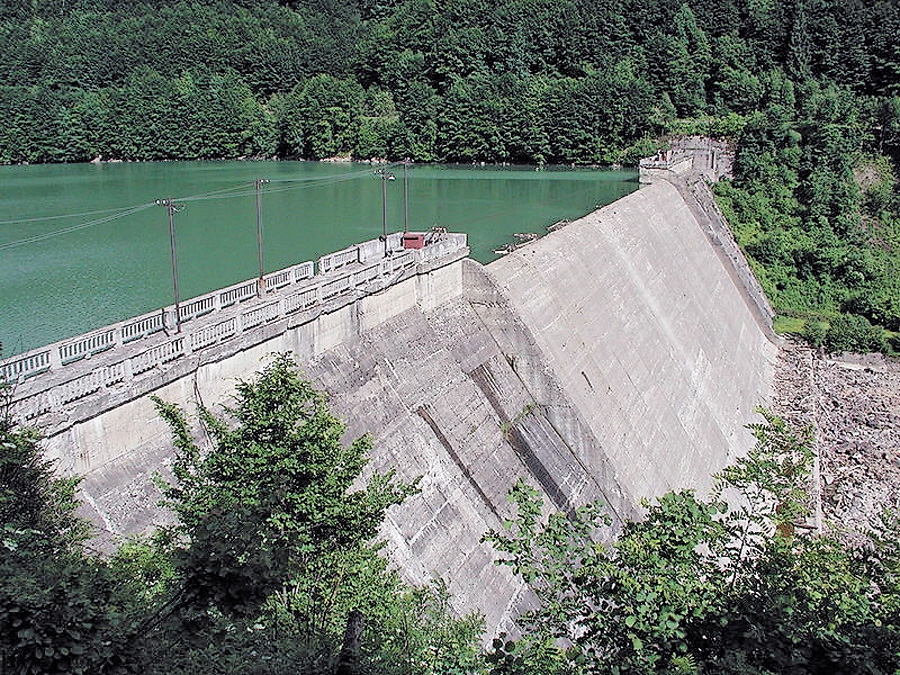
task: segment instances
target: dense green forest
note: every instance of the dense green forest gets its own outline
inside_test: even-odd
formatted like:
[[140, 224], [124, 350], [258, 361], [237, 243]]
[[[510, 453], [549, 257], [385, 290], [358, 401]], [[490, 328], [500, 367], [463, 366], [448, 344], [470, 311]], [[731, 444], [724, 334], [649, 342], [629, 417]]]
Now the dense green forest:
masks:
[[545, 162], [607, 163], [635, 157], [628, 149], [669, 129], [676, 118], [724, 117], [723, 130], [740, 130], [740, 117], [769, 106], [779, 77], [799, 85], [811, 81], [834, 85], [858, 119], [846, 120], [876, 134], [866, 141], [879, 150], [896, 150], [898, 111], [887, 98], [900, 93], [899, 10], [891, 0], [863, 4], [857, 0], [692, 0], [319, 0], [117, 1], [105, 0], [5, 0], [0, 7], [0, 119], [0, 162], [85, 161], [97, 156], [122, 159], [207, 158], [279, 155], [317, 159], [339, 154], [432, 161]]
[[[323, 158], [336, 155], [436, 161], [607, 163], [635, 161], [671, 133], [706, 133], [736, 140], [735, 178], [715, 187], [720, 203], [783, 322], [828, 349], [889, 350], [900, 328], [900, 39], [900, 5], [892, 0], [340, 0], [179, 2], [124, 0], [2, 0], [0, 12], [0, 163], [255, 157]], [[510, 494], [516, 512], [501, 532], [485, 533], [501, 559], [534, 588], [542, 605], [522, 619], [523, 636], [482, 649], [479, 617], [457, 617], [441, 584], [412, 588], [391, 572], [372, 539], [388, 508], [415, 494], [416, 487], [385, 473], [360, 481], [370, 439], [340, 445], [343, 426], [285, 358], [239, 388], [235, 409], [224, 418], [200, 411], [213, 450], [201, 454], [180, 410], [158, 403], [173, 432], [176, 455], [171, 482], [161, 486], [176, 523], [147, 538], [127, 541], [108, 559], [89, 552], [87, 526], [74, 516], [76, 480], [57, 480], [41, 455], [39, 434], [14, 423], [0, 404], [0, 671], [14, 673], [480, 673], [485, 675], [672, 673], [896, 673], [900, 663], [900, 521], [890, 513], [859, 548], [807, 529], [809, 438], [768, 415], [752, 430], [759, 442], [753, 453], [720, 476], [720, 491], [704, 500], [689, 492], [669, 493], [650, 504], [644, 521], [628, 524], [615, 544], [600, 545], [593, 535], [606, 523], [602, 504], [551, 516], [524, 482]]]
[[810, 79], [795, 83], [778, 71], [767, 76], [760, 109], [746, 116], [739, 139], [735, 180], [716, 185], [717, 198], [767, 295], [781, 315], [781, 327], [800, 332], [812, 343], [833, 350], [900, 352], [900, 218], [900, 205], [896, 169], [900, 151], [900, 97], [856, 96], [848, 89]]
[[199, 409], [209, 450], [201, 452], [183, 410], [157, 400], [158, 411], [171, 426], [175, 452], [170, 482], [158, 481], [176, 522], [148, 536], [123, 541], [113, 556], [102, 557], [89, 551], [89, 527], [74, 515], [76, 479], [58, 479], [42, 456], [38, 433], [18, 426], [0, 405], [0, 666], [2, 673], [166, 674], [467, 675], [781, 674], [895, 673], [900, 665], [900, 520], [890, 515], [857, 547], [807, 528], [812, 453], [807, 432], [796, 433], [768, 413], [752, 430], [758, 442], [754, 451], [721, 474], [714, 494], [703, 500], [689, 491], [668, 493], [648, 505], [644, 520], [626, 524], [615, 543], [602, 544], [596, 535], [611, 522], [601, 502], [550, 515], [533, 487], [520, 480], [510, 493], [513, 511], [503, 530], [484, 534], [497, 552], [497, 563], [508, 565], [534, 589], [541, 605], [519, 619], [523, 635], [482, 648], [483, 623], [477, 616], [457, 617], [443, 584], [412, 588], [389, 569], [374, 537], [387, 509], [416, 493], [417, 485], [380, 472], [360, 480], [371, 439], [341, 444], [344, 427], [329, 411], [325, 398], [299, 377], [288, 357], [281, 356], [251, 381], [239, 385], [235, 406], [223, 416]]

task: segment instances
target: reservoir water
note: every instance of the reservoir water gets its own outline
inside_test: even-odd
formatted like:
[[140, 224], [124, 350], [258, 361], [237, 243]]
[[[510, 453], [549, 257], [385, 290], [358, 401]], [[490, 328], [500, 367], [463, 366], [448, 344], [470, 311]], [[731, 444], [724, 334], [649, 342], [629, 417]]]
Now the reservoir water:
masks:
[[[175, 216], [180, 294], [183, 300], [257, 275], [255, 179], [269, 179], [261, 194], [265, 271], [277, 270], [382, 234], [382, 180], [369, 164], [291, 162], [174, 162], [0, 167], [0, 340], [6, 357], [173, 303], [167, 212], [154, 201], [171, 197], [181, 205]], [[410, 230], [426, 230], [436, 225], [468, 234], [473, 257], [486, 264], [496, 257], [492, 250], [514, 241], [513, 233], [544, 233], [546, 226], [560, 220], [577, 218], [638, 188], [636, 172], [561, 168], [448, 166], [415, 165], [408, 167], [405, 181], [403, 166], [386, 167], [396, 179], [385, 182], [387, 231], [404, 230], [404, 213]]]

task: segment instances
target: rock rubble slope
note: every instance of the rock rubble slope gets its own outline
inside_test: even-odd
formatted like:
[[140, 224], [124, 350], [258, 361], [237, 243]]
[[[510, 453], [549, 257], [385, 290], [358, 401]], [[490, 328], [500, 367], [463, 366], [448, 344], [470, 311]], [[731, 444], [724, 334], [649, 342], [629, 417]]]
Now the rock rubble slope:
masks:
[[815, 435], [815, 445], [820, 457], [820, 476], [818, 490], [821, 497], [821, 511], [825, 526], [852, 540], [859, 540], [884, 509], [900, 509], [900, 362], [877, 355], [829, 357], [798, 343], [790, 343], [780, 352], [776, 378], [775, 410], [797, 426], [813, 425]]

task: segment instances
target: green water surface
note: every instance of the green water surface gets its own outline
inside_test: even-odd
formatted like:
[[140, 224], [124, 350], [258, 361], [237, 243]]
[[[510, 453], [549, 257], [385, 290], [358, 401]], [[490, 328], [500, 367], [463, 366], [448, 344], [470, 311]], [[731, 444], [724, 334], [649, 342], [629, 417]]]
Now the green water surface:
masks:
[[[362, 164], [295, 162], [167, 162], [81, 165], [0, 166], [0, 339], [5, 357], [171, 304], [173, 299], [166, 209], [153, 204], [157, 199], [172, 197], [184, 204], [175, 217], [181, 298], [186, 299], [257, 275], [255, 179], [267, 178], [262, 199], [265, 269], [270, 272], [382, 234], [382, 185], [372, 166]], [[408, 229], [421, 230], [437, 225], [468, 234], [473, 257], [486, 264], [497, 257], [492, 250], [513, 241], [513, 233], [540, 232], [557, 220], [577, 218], [638, 188], [636, 172], [561, 168], [442, 166], [410, 166], [404, 182], [404, 167], [388, 167], [397, 179], [387, 182], [387, 230], [404, 230], [404, 183], [407, 187]], [[130, 214], [125, 208], [145, 207]]]

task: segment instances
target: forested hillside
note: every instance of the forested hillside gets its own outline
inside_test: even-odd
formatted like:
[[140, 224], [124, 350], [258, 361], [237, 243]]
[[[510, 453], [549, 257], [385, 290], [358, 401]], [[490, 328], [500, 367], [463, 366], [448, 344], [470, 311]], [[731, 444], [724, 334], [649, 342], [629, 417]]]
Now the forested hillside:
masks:
[[[753, 1], [745, 0], [557, 0], [224, 0], [201, 2], [82, 0], [5, 0], [0, 8], [0, 162], [84, 161], [97, 157], [124, 159], [205, 158], [278, 155], [317, 158], [349, 153], [359, 157], [410, 158], [417, 161], [562, 162], [603, 163], [636, 157], [626, 149], [667, 129], [678, 117], [744, 115], [765, 106], [778, 78], [800, 83], [815, 78], [847, 89], [850, 99], [898, 94], [900, 13], [895, 2], [862, 3], [855, 0]], [[858, 119], [879, 149], [896, 147], [900, 111], [867, 103]], [[723, 119], [721, 131], [740, 129], [740, 118]]]
[[895, 168], [900, 152], [900, 4], [893, 0], [281, 0], [143, 1], [139, 0], [4, 0], [0, 10], [0, 162], [71, 162], [96, 158], [131, 160], [255, 157], [325, 158], [336, 155], [421, 161], [609, 164], [632, 161], [653, 151], [665, 133], [700, 132], [738, 140], [737, 180], [720, 187], [719, 197], [772, 302], [789, 321], [781, 324], [830, 349], [888, 350], [892, 337], [871, 325], [900, 330], [900, 222]]

